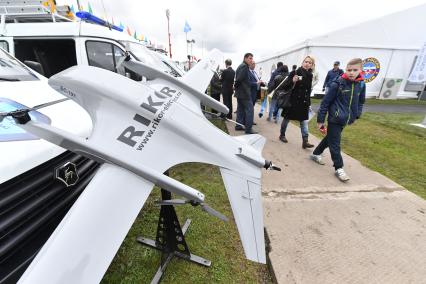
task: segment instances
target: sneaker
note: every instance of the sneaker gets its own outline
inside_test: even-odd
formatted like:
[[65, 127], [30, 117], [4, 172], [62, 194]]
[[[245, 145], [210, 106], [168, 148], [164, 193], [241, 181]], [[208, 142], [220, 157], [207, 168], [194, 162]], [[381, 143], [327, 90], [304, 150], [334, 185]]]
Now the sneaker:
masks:
[[278, 124], [279, 120], [278, 122], [278, 119], [276, 119], [274, 120], [275, 124]]
[[263, 113], [259, 113], [258, 115], [260, 119], [261, 118], [263, 117]]
[[349, 180], [350, 180], [349, 176], [347, 175], [343, 169], [344, 168], [340, 168], [336, 170], [335, 174], [338, 178], [341, 181], [345, 182]]
[[271, 121], [271, 118], [269, 117], [268, 116], [267, 121]]
[[237, 131], [243, 131], [246, 129], [240, 126], [236, 126], [235, 129]]
[[251, 130], [249, 131], [245, 131], [245, 134], [258, 134], [258, 132]]
[[310, 157], [310, 159], [317, 163], [321, 165], [325, 165], [325, 163], [322, 159], [322, 156], [320, 155], [311, 154]]
[[281, 135], [280, 137], [279, 135], [279, 140], [285, 143], [288, 143], [288, 141], [285, 136]]

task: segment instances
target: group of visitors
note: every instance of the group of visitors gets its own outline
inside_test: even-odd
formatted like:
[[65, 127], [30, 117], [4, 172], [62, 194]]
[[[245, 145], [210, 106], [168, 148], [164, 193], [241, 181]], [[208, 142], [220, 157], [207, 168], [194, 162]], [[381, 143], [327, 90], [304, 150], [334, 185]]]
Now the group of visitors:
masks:
[[[312, 160], [320, 165], [324, 164], [321, 154], [328, 146], [333, 162], [336, 176], [342, 181], [346, 181], [350, 179], [343, 169], [343, 162], [340, 145], [342, 131], [346, 125], [352, 124], [355, 120], [360, 118], [365, 100], [365, 85], [362, 74], [362, 59], [356, 58], [348, 61], [345, 72], [339, 68], [341, 62], [335, 61], [333, 69], [329, 71], [323, 85], [325, 96], [322, 101], [317, 116], [317, 126], [324, 135], [322, 140], [310, 156]], [[315, 60], [313, 56], [305, 56], [300, 67], [293, 65], [290, 73], [288, 66], [281, 62], [277, 62], [277, 68], [272, 73], [267, 87], [270, 98], [270, 105], [267, 120], [278, 122], [282, 116], [279, 139], [281, 142], [288, 143], [286, 132], [290, 120], [298, 121], [300, 125], [303, 149], [314, 148], [313, 144], [309, 143], [309, 131], [308, 124], [311, 111], [311, 94], [313, 86], [318, 83], [318, 73], [315, 69]], [[220, 100], [220, 89], [222, 94], [224, 103], [230, 109], [227, 118], [232, 119], [232, 93], [237, 99], [236, 131], [243, 131], [247, 134], [256, 134], [253, 129], [254, 105], [258, 96], [261, 86], [265, 86], [259, 75], [255, 72], [255, 64], [252, 53], [246, 53], [242, 62], [234, 73], [230, 59], [225, 61], [226, 68], [219, 77], [218, 73], [212, 78], [211, 93], [215, 99]], [[215, 81], [221, 83], [221, 88], [214, 86]], [[328, 121], [326, 127], [325, 122], [326, 116]]]
[[235, 72], [232, 68], [232, 62], [229, 58], [225, 62], [226, 68], [222, 71], [220, 75], [216, 71], [210, 83], [210, 92], [212, 97], [219, 101], [220, 101], [220, 94], [222, 94], [224, 104], [228, 107], [229, 111], [226, 117], [232, 119], [233, 110], [232, 101], [232, 95], [234, 94], [237, 100], [236, 120], [237, 124], [235, 129], [239, 131], [245, 131], [246, 134], [256, 134], [252, 127], [255, 124], [253, 120], [254, 116], [254, 105], [257, 99], [261, 86], [265, 85], [255, 70], [255, 64], [252, 53], [245, 54], [243, 62], [238, 67]]

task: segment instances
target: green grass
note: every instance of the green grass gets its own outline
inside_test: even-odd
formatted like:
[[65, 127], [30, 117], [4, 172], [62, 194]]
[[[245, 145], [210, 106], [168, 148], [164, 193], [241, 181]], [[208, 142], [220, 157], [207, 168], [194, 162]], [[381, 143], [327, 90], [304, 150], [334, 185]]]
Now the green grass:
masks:
[[[206, 201], [210, 206], [226, 215], [231, 221], [227, 223], [209, 215], [199, 208], [188, 205], [175, 207], [182, 227], [187, 218], [193, 220], [186, 234], [186, 241], [192, 253], [211, 260], [213, 265], [209, 268], [175, 258], [168, 267], [163, 277], [162, 283], [273, 283], [266, 266], [246, 260], [244, 254], [222, 179], [218, 168], [210, 165], [190, 163], [173, 167], [170, 171], [170, 176], [182, 182], [203, 192], [206, 196]], [[150, 283], [160, 263], [160, 252], [141, 245], [136, 242], [137, 236], [142, 236], [155, 239], [158, 217], [160, 208], [153, 203], [160, 198], [160, 191], [155, 187], [128, 234], [103, 279], [101, 283]], [[213, 124], [222, 129], [227, 129], [222, 120], [212, 120]]]
[[[408, 99], [388, 100], [383, 100], [372, 98], [366, 100], [366, 105], [425, 105], [426, 107], [426, 101], [419, 101], [416, 99]], [[319, 104], [321, 103], [321, 99], [319, 99], [311, 98], [311, 103], [314, 104]]]
[[[408, 124], [421, 122], [425, 116], [421, 114], [403, 114], [381, 113], [364, 113], [361, 119], [354, 124], [345, 128], [342, 137], [342, 147], [343, 151], [359, 161], [366, 166], [388, 177], [426, 200], [426, 130]], [[318, 137], [322, 137], [316, 126], [316, 120], [315, 118], [310, 121], [310, 132]]]

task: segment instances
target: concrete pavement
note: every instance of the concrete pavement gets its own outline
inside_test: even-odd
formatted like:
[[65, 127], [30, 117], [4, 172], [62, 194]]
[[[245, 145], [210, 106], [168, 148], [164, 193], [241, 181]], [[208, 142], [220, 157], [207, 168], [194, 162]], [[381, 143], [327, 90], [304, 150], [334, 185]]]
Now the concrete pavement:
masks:
[[[272, 272], [278, 283], [426, 283], [426, 201], [406, 190], [401, 186], [378, 173], [366, 168], [358, 161], [344, 154], [345, 170], [351, 178], [349, 182], [343, 183], [336, 179], [328, 151], [324, 153], [325, 166], [318, 165], [307, 158], [312, 151], [302, 149], [300, 129], [290, 123], [287, 135], [289, 143], [285, 144], [278, 140], [279, 132], [279, 125], [257, 117], [258, 109], [255, 109], [255, 120], [258, 125], [253, 128], [268, 139], [262, 155], [283, 168], [282, 172], [263, 172], [263, 186], [265, 227], [270, 244], [269, 258]], [[228, 123], [231, 135], [242, 135], [242, 132], [234, 132], [234, 124]], [[310, 136], [310, 142], [317, 145], [320, 140]]]

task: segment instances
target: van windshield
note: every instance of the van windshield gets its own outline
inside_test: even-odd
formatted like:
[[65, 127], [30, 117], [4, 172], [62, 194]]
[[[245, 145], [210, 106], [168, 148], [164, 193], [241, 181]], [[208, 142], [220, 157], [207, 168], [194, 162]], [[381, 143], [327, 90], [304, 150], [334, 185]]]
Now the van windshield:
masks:
[[37, 76], [21, 63], [6, 52], [0, 48], [0, 82], [21, 81], [30, 81], [39, 80]]
[[178, 76], [180, 76], [178, 72], [177, 72], [170, 66], [166, 64], [159, 58], [158, 57], [151, 54], [149, 49], [147, 49], [144, 45], [129, 41], [119, 41], [123, 44], [127, 51], [131, 52], [137, 60], [142, 62], [148, 65], [161, 70], [176, 77], [176, 72]]

